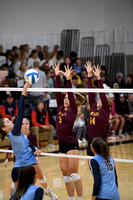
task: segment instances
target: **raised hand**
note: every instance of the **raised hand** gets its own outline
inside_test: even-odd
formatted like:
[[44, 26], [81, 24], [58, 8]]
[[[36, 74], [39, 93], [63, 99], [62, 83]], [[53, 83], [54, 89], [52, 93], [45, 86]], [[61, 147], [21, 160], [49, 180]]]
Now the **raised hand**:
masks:
[[86, 63], [86, 65], [84, 65], [88, 74], [88, 77], [92, 77], [93, 67], [92, 68], [92, 63], [88, 60]]
[[72, 66], [69, 70], [69, 65], [67, 65], [67, 68], [65, 65], [65, 72], [61, 71], [61, 73], [65, 76], [67, 80], [70, 80], [70, 74], [71, 74], [73, 70], [72, 71]]
[[30, 88], [31, 84], [27, 82], [26, 82], [23, 87], [22, 95], [26, 95], [27, 93], [27, 89]]
[[96, 68], [95, 64], [94, 67], [93, 72], [95, 76], [96, 76], [98, 80], [101, 79], [100, 72], [101, 74], [101, 68], [98, 64]]
[[54, 67], [53, 65], [53, 68], [57, 77], [58, 76], [61, 74], [60, 67], [59, 63], [57, 63], [57, 65], [56, 63]]

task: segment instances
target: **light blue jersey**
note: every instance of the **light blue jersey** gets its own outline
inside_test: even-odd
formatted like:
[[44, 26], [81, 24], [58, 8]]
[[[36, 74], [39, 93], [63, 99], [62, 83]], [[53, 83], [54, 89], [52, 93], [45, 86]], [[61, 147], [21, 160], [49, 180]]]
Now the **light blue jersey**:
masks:
[[[116, 178], [115, 174], [115, 170], [114, 161], [111, 156], [110, 159], [110, 163], [107, 162], [103, 157], [103, 156], [96, 154], [98, 155], [95, 155], [93, 159], [95, 159], [97, 162], [99, 166], [99, 169], [101, 178], [101, 182], [99, 192], [97, 196], [97, 198], [106, 199], [115, 200], [119, 200], [120, 198], [120, 197], [116, 183], [115, 177]], [[91, 165], [91, 161], [90, 163], [90, 167], [93, 175], [94, 177], [94, 173]]]
[[10, 139], [11, 144], [15, 157], [15, 159], [14, 168], [19, 167], [28, 166], [26, 165], [36, 164], [36, 158], [34, 154], [35, 149], [36, 150], [34, 146], [34, 151], [31, 147], [31, 144], [28, 139], [21, 131], [21, 127], [23, 118], [25, 102], [25, 96], [23, 95], [21, 95], [18, 110], [18, 114], [16, 122], [14, 125], [13, 130], [8, 133], [9, 141]]
[[10, 134], [9, 132], [8, 134], [9, 140], [10, 140], [13, 151], [15, 156], [15, 160], [14, 167], [21, 167], [29, 165], [36, 164], [36, 158], [33, 151], [30, 147], [29, 145], [29, 141], [27, 137], [21, 132], [22, 133], [18, 136], [13, 135], [11, 130]]
[[[24, 193], [20, 198], [20, 200], [32, 200], [36, 199], [41, 200], [43, 199], [44, 190], [41, 188], [41, 190], [39, 194], [41, 195], [38, 195], [38, 197], [35, 196], [37, 189], [38, 189], [41, 187], [32, 184], [30, 185], [29, 186], [26, 192], [25, 191], [25, 195]], [[12, 193], [14, 194], [16, 190]], [[12, 198], [11, 196], [11, 200], [14, 200]]]

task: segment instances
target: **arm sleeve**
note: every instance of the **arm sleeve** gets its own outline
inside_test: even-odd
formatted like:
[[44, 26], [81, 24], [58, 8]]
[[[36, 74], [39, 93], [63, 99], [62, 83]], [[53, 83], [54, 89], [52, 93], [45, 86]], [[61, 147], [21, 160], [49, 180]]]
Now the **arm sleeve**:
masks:
[[[57, 106], [60, 107], [63, 103], [63, 97], [61, 93], [62, 92], [57, 92], [56, 94]], [[61, 88], [60, 76], [56, 76], [56, 88]]]
[[[75, 101], [74, 96], [72, 92], [68, 92], [68, 96], [70, 103], [71, 110], [72, 110], [74, 114], [77, 114], [77, 106]], [[67, 88], [72, 88], [71, 81], [69, 80], [67, 80]]]
[[4, 105], [0, 105], [0, 114], [2, 118], [6, 118], [10, 119], [11, 117], [11, 116], [6, 114], [5, 106]]
[[34, 153], [37, 149], [38, 151], [38, 148], [32, 144], [31, 143], [29, 140], [29, 146], [33, 151]]
[[[11, 153], [6, 153], [6, 159], [9, 159], [11, 155]], [[12, 150], [11, 144], [8, 149], [8, 150]]]
[[114, 166], [115, 176], [115, 181], [118, 189], [118, 179], [115, 167]]
[[35, 193], [35, 197], [34, 200], [42, 200], [43, 199], [44, 191], [43, 189], [39, 187], [36, 191]]
[[[106, 112], [107, 111], [109, 114], [110, 112], [108, 101], [105, 93], [100, 93], [100, 97], [102, 102], [102, 106]], [[103, 88], [103, 86], [101, 80], [102, 79], [98, 80], [98, 88]]]
[[[96, 93], [89, 93], [88, 95], [90, 106], [91, 107], [94, 105], [96, 105], [95, 94]], [[88, 77], [88, 88], [94, 88], [94, 83], [92, 77]]]
[[39, 124], [37, 121], [37, 114], [35, 110], [33, 110], [31, 114], [31, 118], [33, 126], [43, 127], [42, 126], [42, 124]]
[[16, 122], [13, 129], [12, 134], [17, 136], [20, 135], [21, 127], [24, 113], [25, 101], [25, 96], [23, 95], [21, 95], [18, 109], [18, 115], [16, 121]]
[[92, 196], [97, 196], [98, 195], [101, 183], [101, 178], [100, 173], [99, 166], [96, 160], [94, 159], [93, 158], [90, 162], [90, 168], [92, 172], [94, 179], [93, 191]]
[[49, 126], [49, 115], [48, 111], [46, 111], [46, 115], [44, 124]]

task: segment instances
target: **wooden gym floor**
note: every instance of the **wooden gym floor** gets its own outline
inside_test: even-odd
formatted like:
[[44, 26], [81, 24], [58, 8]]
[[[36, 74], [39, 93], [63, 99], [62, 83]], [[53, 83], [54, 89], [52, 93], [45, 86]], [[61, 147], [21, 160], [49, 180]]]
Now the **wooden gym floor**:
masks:
[[[44, 156], [39, 158], [40, 164], [41, 167], [45, 176], [46, 176], [49, 187], [58, 195], [58, 199], [61, 200], [68, 200], [67, 195], [64, 183], [63, 182], [61, 177], [61, 173], [59, 165], [58, 157], [52, 157]], [[133, 163], [116, 162], [115, 161], [118, 178], [119, 192], [120, 192], [121, 200], [133, 200]], [[118, 145], [111, 145], [110, 148], [111, 154], [113, 158], [133, 159], [133, 138], [131, 138], [126, 140], [120, 140], [114, 143]], [[2, 162], [1, 164], [0, 162], [0, 200], [7, 200], [9, 196], [9, 190], [11, 182], [11, 172], [13, 165], [13, 161], [10, 161], [5, 169]], [[79, 163], [79, 171], [83, 184], [84, 196], [84, 200], [91, 199], [91, 195], [93, 186], [93, 180], [92, 175], [88, 167], [87, 160], [81, 159]], [[86, 151], [83, 147], [84, 150], [79, 151], [81, 155], [86, 155]], [[5, 153], [0, 153], [0, 158], [5, 157]], [[48, 150], [44, 147], [41, 151], [45, 152]], [[46, 196], [44, 196], [44, 200], [50, 199]], [[59, 148], [57, 144], [55, 151]], [[39, 185], [38, 181], [36, 185]]]

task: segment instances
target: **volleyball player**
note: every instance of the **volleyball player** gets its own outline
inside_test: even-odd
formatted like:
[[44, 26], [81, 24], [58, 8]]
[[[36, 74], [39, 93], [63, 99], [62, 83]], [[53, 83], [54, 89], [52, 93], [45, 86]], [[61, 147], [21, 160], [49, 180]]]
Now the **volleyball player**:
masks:
[[[74, 135], [73, 128], [74, 122], [76, 118], [77, 112], [77, 107], [73, 93], [71, 92], [65, 95], [64, 100], [62, 95], [59, 91], [56, 95], [58, 109], [57, 113], [56, 126], [56, 130], [57, 136], [59, 143], [59, 153], [61, 154], [74, 155], [79, 155], [79, 148], [78, 141], [75, 134]], [[68, 195], [68, 199], [71, 200], [75, 200], [74, 193], [74, 187], [76, 188], [77, 196], [78, 196], [78, 200], [82, 200], [83, 198], [83, 191], [82, 182], [80, 176], [78, 172], [79, 164], [79, 159], [72, 158], [60, 157], [59, 160], [60, 166], [63, 176], [63, 180], [66, 186], [66, 188]], [[60, 67], [58, 63], [54, 68], [56, 76], [56, 88], [61, 88], [60, 75], [61, 74], [62, 74], [66, 77], [67, 83], [67, 88], [71, 88], [72, 86], [71, 87], [70, 75], [72, 71], [72, 67], [70, 70], [69, 66], [65, 67], [65, 72], [60, 71], [59, 67]]]
[[[90, 112], [88, 126], [88, 143], [87, 154], [91, 156], [93, 156], [93, 152], [91, 150], [90, 145], [92, 141], [93, 138], [98, 137], [103, 138], [105, 139], [106, 137], [110, 111], [108, 101], [105, 93], [100, 93], [100, 98], [98, 99], [96, 99], [96, 97], [95, 93], [90, 93], [88, 94], [90, 106]], [[92, 67], [92, 63], [88, 61], [85, 66], [88, 73], [88, 88], [94, 88], [93, 77], [92, 78], [93, 74], [96, 76], [98, 83], [98, 88], [103, 88], [102, 81], [101, 83], [101, 78], [100, 74], [101, 72], [100, 66], [97, 65], [97, 68], [96, 66]]]
[[93, 191], [91, 200], [119, 200], [120, 198], [119, 192], [118, 189], [117, 177], [115, 167], [114, 161], [111, 156], [110, 156], [108, 147], [106, 142], [101, 138], [94, 138], [92, 141], [91, 145], [91, 149], [95, 156], [91, 159], [89, 164], [94, 180]]
[[37, 177], [35, 169], [33, 166], [24, 166], [26, 167], [22, 167], [19, 172], [18, 182], [18, 186], [16, 190], [13, 194], [11, 198], [9, 199], [12, 200], [16, 200], [20, 199], [27, 200], [41, 200], [43, 199], [43, 195], [44, 193], [43, 189], [38, 186], [35, 185], [35, 183], [37, 179]]
[[41, 178], [40, 182], [43, 187], [45, 190], [45, 194], [47, 194], [50, 198], [55, 199], [57, 199], [57, 196], [53, 193], [51, 191], [47, 185], [47, 184], [45, 176], [42, 176], [42, 171], [40, 170], [40, 166], [38, 165], [37, 164], [35, 155], [39, 156], [41, 153], [41, 151], [36, 148], [38, 147], [36, 147], [30, 143], [28, 139], [21, 130], [21, 127], [23, 118], [25, 102], [25, 98], [27, 91], [27, 89], [31, 86], [30, 84], [26, 82], [23, 88], [22, 94], [21, 95], [19, 104], [18, 113], [17, 119], [15, 124], [11, 123], [13, 122], [7, 118], [4, 118], [0, 119], [0, 133], [2, 130], [2, 134], [7, 134], [7, 135], [9, 138], [15, 157], [15, 161], [14, 166], [12, 172], [12, 179], [15, 184], [16, 189], [17, 187], [18, 177], [19, 169], [22, 167], [29, 165], [33, 165], [35, 167], [39, 180], [41, 176]]

